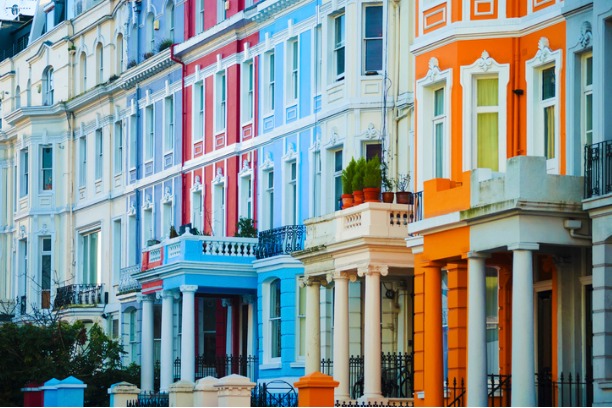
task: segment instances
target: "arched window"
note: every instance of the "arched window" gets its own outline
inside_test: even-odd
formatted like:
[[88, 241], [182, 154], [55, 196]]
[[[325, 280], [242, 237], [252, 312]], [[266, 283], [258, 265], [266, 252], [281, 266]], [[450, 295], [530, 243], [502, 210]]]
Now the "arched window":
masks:
[[20, 86], [17, 86], [15, 90], [15, 109], [17, 109], [21, 108], [21, 93]]
[[86, 54], [84, 50], [80, 55], [80, 88], [81, 92], [84, 92], [87, 88], [87, 65]]
[[117, 53], [116, 58], [116, 71], [117, 75], [121, 74], [123, 72], [124, 66], [124, 47], [123, 40], [124, 42], [123, 36], [122, 34], [118, 34], [116, 42], [117, 47], [116, 50]]
[[174, 42], [174, 5], [173, 1], [169, 1], [166, 6], [166, 15], [167, 33], [167, 38], [173, 42]]
[[42, 79], [43, 85], [42, 83], [43, 91], [43, 105], [51, 106], [54, 102], [54, 95], [53, 72], [53, 67], [49, 66], [44, 70]]
[[102, 83], [104, 80], [104, 70], [103, 51], [103, 47], [101, 43], [98, 43], [97, 47], [96, 47], [97, 69], [97, 83]]

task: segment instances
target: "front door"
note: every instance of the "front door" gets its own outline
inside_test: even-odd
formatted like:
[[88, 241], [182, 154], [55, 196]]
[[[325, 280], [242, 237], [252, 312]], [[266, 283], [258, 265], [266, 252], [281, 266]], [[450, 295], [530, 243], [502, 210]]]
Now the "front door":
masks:
[[553, 400], [552, 371], [552, 290], [537, 292], [537, 351], [538, 389], [538, 406], [552, 406]]

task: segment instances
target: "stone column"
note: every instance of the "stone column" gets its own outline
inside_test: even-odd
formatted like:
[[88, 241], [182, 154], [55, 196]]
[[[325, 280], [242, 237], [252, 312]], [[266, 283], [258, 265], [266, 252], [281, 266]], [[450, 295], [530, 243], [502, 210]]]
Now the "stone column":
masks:
[[257, 297], [254, 295], [248, 294], [250, 295], [242, 295], [242, 303], [248, 305], [248, 309], [247, 316], [243, 316], [243, 319], [247, 319], [248, 324], [247, 325], [248, 329], [247, 338], [247, 348], [246, 352], [247, 356], [251, 356], [255, 353], [253, 353], [255, 334], [254, 332], [256, 328], [256, 322], [254, 321], [254, 317], [256, 313], [254, 309], [254, 305], [256, 305]]
[[184, 381], [194, 382], [195, 378], [195, 334], [194, 330], [195, 322], [194, 311], [195, 301], [195, 293], [198, 288], [198, 285], [181, 285], [179, 290], [183, 293], [182, 308], [182, 313], [181, 354], [181, 380]]
[[141, 393], [154, 391], [154, 330], [153, 326], [154, 322], [153, 309], [153, 297], [149, 295], [141, 295], [139, 299], [142, 303], [141, 328]]
[[306, 375], [316, 371], [320, 371], [321, 358], [320, 347], [320, 278], [316, 277], [304, 277], [300, 284], [306, 286], [306, 342], [305, 373]]
[[366, 267], [362, 267], [357, 270], [360, 277], [365, 277], [364, 334], [364, 392], [363, 399], [368, 401], [372, 400], [376, 401], [382, 399], [381, 378], [381, 320], [380, 313], [381, 309], [380, 300], [380, 277], [388, 275], [388, 267], [381, 265], [369, 265]]
[[423, 265], [424, 273], [424, 317], [425, 321], [424, 330], [424, 379], [425, 405], [430, 406], [444, 406], [443, 393], [444, 376], [443, 371], [443, 350], [442, 327], [442, 311], [441, 270], [442, 264], [430, 262]]
[[334, 300], [334, 319], [333, 342], [333, 351], [334, 379], [340, 384], [335, 390], [335, 400], [346, 400], [350, 399], [349, 368], [349, 321], [348, 298], [348, 287], [349, 279], [354, 282], [356, 278], [355, 274], [350, 274], [346, 272], [336, 272], [333, 277], [335, 283]]
[[612, 287], [612, 244], [604, 240], [610, 232], [611, 218], [609, 214], [607, 217], [593, 218], [593, 225], [595, 229], [593, 237], [593, 246], [592, 250], [593, 256], [592, 286], [593, 332], [593, 406], [612, 406], [612, 342], [610, 338], [612, 334]]
[[533, 268], [532, 251], [539, 249], [538, 243], [516, 243], [507, 247], [513, 251], [513, 266], [512, 313], [512, 390], [521, 390], [512, 394], [512, 406], [536, 406], [535, 389], [535, 364], [534, 341], [534, 313]]
[[226, 317], [227, 315], [226, 324], [226, 337], [225, 354], [229, 355], [233, 354], [232, 342], [233, 338], [233, 314], [232, 299], [228, 298], [222, 298], [222, 306], [226, 308]]
[[173, 382], [173, 301], [176, 294], [171, 291], [165, 290], [159, 293], [162, 299], [161, 355], [160, 368], [160, 392], [168, 392], [170, 386]]
[[487, 406], [488, 402], [487, 373], [486, 323], [486, 285], [485, 262], [487, 255], [469, 251], [468, 256], [468, 340], [467, 351], [469, 358], [467, 362], [467, 384], [468, 388], [467, 401], [467, 406]]

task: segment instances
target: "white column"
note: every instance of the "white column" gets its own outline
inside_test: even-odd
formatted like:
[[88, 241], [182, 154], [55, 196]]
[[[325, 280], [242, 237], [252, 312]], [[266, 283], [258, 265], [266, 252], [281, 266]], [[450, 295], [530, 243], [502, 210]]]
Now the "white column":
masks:
[[242, 303], [248, 305], [247, 316], [243, 316], [243, 319], [247, 319], [247, 339], [246, 352], [247, 356], [252, 356], [253, 354], [254, 331], [256, 326], [254, 319], [254, 305], [256, 302], [256, 296], [252, 295], [242, 295]]
[[512, 397], [512, 406], [536, 406], [535, 389], [535, 367], [534, 334], [533, 269], [532, 251], [539, 248], [539, 244], [529, 243], [518, 243], [507, 247], [513, 252], [512, 325], [512, 387], [514, 391]]
[[335, 287], [334, 296], [334, 320], [333, 343], [333, 348], [334, 380], [338, 381], [339, 385], [335, 390], [335, 398], [338, 400], [346, 400], [350, 399], [349, 380], [349, 322], [348, 299], [348, 289], [349, 275], [345, 272], [334, 274]]
[[153, 325], [154, 321], [153, 310], [153, 297], [148, 295], [142, 295], [139, 300], [142, 302], [141, 329], [141, 392], [147, 392], [154, 391], [154, 334]]
[[195, 292], [199, 286], [196, 285], [183, 285], [179, 288], [183, 295], [182, 306], [182, 313], [181, 354], [181, 381], [187, 381], [194, 382], [195, 378], [195, 338], [194, 325], [195, 327], [194, 306]]
[[320, 347], [320, 282], [318, 278], [308, 277], [304, 277], [301, 283], [307, 286], [306, 293], [306, 346], [305, 369], [305, 376], [316, 371], [320, 371], [321, 358]]
[[467, 351], [469, 357], [467, 361], [467, 384], [468, 388], [467, 401], [467, 406], [487, 406], [488, 402], [487, 375], [486, 321], [486, 284], [485, 261], [486, 255], [473, 252], [468, 252], [468, 334]]
[[381, 308], [380, 301], [380, 277], [388, 275], [388, 267], [379, 265], [371, 265], [357, 269], [360, 277], [365, 276], [364, 337], [364, 400], [380, 400], [382, 397], [381, 384], [381, 323], [380, 312]]
[[161, 291], [162, 303], [161, 352], [160, 371], [160, 392], [168, 392], [170, 386], [173, 382], [173, 307], [174, 293], [167, 290]]

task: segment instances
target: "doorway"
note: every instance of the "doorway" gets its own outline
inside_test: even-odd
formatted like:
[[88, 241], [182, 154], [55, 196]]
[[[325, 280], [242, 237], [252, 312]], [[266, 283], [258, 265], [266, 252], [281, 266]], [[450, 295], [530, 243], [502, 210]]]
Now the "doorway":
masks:
[[553, 400], [552, 371], [552, 290], [537, 292], [537, 352], [538, 406], [552, 406]]

